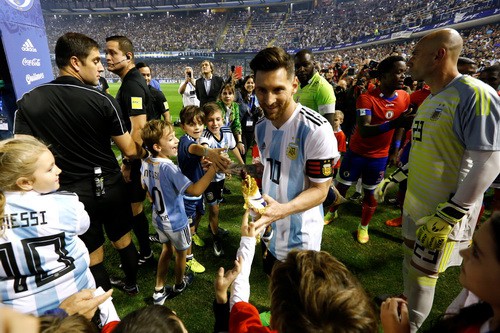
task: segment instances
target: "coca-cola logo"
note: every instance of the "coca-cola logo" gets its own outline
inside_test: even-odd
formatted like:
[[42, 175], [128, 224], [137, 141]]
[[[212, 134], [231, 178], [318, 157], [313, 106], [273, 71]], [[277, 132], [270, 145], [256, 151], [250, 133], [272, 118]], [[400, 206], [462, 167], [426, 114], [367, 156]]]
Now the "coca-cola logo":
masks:
[[41, 66], [41, 62], [39, 58], [35, 58], [31, 59], [23, 58], [22, 61], [22, 65], [25, 66], [30, 66], [39, 67]]

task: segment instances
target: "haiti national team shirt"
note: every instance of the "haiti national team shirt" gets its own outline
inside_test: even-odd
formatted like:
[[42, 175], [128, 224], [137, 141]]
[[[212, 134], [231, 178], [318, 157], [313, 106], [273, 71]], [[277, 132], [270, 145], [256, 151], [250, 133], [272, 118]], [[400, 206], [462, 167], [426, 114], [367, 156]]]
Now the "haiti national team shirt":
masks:
[[[402, 90], [396, 90], [392, 97], [386, 97], [380, 90], [380, 88], [377, 88], [372, 91], [360, 95], [356, 102], [356, 108], [357, 116], [371, 116], [371, 120], [370, 124], [374, 125], [378, 125], [400, 117], [409, 108], [410, 99], [409, 94]], [[362, 138], [360, 134], [357, 125], [349, 143], [349, 149], [353, 152], [361, 156], [371, 158], [381, 158], [389, 156], [389, 150], [393, 135], [394, 130], [389, 131], [369, 138]]]
[[408, 188], [404, 204], [404, 211], [409, 214], [414, 221], [434, 213], [438, 204], [447, 201], [452, 194], [456, 192], [459, 183], [464, 179], [473, 163], [470, 159], [464, 158], [465, 150], [490, 151], [500, 151], [500, 99], [493, 88], [482, 82], [467, 75], [458, 77], [436, 95], [429, 95], [420, 106], [412, 126], [412, 143], [409, 160]]
[[56, 192], [42, 195], [34, 191], [28, 192], [5, 192], [6, 199], [5, 212], [3, 222], [6, 228], [3, 235], [0, 239], [0, 292], [2, 304], [11, 307], [20, 312], [39, 316], [50, 310], [57, 308], [61, 302], [78, 291], [88, 288], [95, 288], [95, 282], [89, 268], [89, 253], [83, 242], [78, 236], [86, 232], [90, 224], [90, 219], [77, 195], [69, 192]]
[[[278, 130], [267, 118], [263, 118], [256, 124], [256, 139], [260, 153], [261, 160], [265, 167], [262, 179], [263, 192], [281, 203], [289, 202], [309, 187], [311, 182], [321, 183], [332, 179], [334, 162], [339, 156], [336, 140], [331, 126], [326, 119], [315, 111], [298, 104], [292, 115]], [[274, 232], [268, 248], [277, 259], [284, 260], [289, 251], [295, 248], [304, 249], [320, 250], [322, 231], [324, 226], [322, 204], [303, 212], [288, 216], [271, 224]]]
[[168, 158], [150, 157], [142, 161], [141, 170], [141, 183], [146, 186], [149, 194], [153, 201], [152, 210], [152, 223], [155, 228], [162, 231], [171, 231], [175, 232], [184, 229], [188, 224], [188, 219], [185, 211], [183, 197], [184, 192], [192, 183], [187, 177], [183, 175], [179, 167]]

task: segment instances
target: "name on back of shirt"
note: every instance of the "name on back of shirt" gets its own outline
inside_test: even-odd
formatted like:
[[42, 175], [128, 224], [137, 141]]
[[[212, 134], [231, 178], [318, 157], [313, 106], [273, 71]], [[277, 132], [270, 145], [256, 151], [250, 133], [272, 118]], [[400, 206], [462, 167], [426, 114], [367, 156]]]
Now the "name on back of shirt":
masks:
[[24, 212], [7, 214], [4, 215], [3, 220], [4, 226], [9, 229], [30, 227], [32, 226], [45, 225], [47, 224], [46, 217], [46, 211], [38, 211], [40, 212], [33, 211], [28, 212]]
[[151, 171], [146, 169], [147, 170], [144, 170], [143, 176], [146, 177], [150, 178], [159, 179], [159, 172], [155, 171]]

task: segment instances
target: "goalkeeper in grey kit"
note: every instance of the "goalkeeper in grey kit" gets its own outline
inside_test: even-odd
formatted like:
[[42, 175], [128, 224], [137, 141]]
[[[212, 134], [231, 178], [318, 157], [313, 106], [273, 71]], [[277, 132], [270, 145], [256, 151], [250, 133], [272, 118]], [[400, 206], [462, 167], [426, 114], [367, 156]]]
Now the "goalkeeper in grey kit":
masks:
[[413, 79], [425, 81], [431, 87], [431, 94], [420, 106], [412, 127], [412, 144], [409, 160], [408, 187], [403, 209], [403, 222], [404, 254], [403, 267], [404, 295], [407, 299], [412, 333], [419, 329], [431, 310], [438, 277], [447, 267], [461, 265], [460, 250], [469, 246], [476, 225], [483, 194], [497, 176], [500, 165], [500, 99], [495, 90], [476, 79], [459, 73], [456, 64], [464, 41], [454, 29], [444, 29], [428, 34], [417, 43], [407, 64]]

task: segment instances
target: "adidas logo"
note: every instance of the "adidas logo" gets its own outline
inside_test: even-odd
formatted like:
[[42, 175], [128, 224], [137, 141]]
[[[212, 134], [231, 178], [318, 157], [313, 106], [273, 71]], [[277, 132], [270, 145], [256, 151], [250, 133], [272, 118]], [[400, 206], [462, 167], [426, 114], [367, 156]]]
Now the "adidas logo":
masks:
[[34, 46], [30, 39], [27, 39], [23, 44], [21, 48], [22, 51], [27, 52], [37, 52], [37, 50]]

